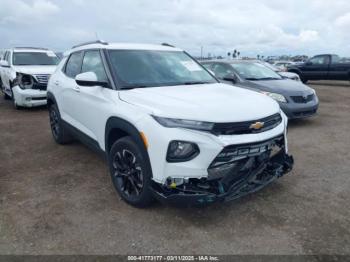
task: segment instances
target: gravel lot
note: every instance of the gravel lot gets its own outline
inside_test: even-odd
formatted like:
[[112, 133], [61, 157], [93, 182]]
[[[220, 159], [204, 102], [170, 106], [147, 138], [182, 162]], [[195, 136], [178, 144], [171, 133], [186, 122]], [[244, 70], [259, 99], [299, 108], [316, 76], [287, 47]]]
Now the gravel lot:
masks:
[[0, 99], [0, 254], [198, 254], [350, 254], [350, 123], [350, 87], [315, 85], [321, 103], [318, 117], [307, 120], [290, 122], [289, 139], [290, 152], [295, 156], [295, 168], [292, 172], [258, 193], [230, 203], [218, 204], [206, 208], [180, 209], [157, 204], [148, 209], [134, 209], [119, 199], [112, 186], [106, 164], [102, 158], [79, 143], [61, 147], [53, 142], [49, 127], [48, 114], [45, 108], [16, 111], [10, 102]]

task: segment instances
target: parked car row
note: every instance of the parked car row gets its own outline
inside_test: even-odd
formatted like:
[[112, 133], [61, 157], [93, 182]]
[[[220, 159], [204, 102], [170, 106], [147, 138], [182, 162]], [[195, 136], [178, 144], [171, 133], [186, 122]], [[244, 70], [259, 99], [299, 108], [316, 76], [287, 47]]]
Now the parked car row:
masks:
[[333, 54], [325, 54], [321, 55], [318, 55], [311, 58], [305, 62], [300, 64], [296, 64], [287, 66], [287, 71], [298, 74], [302, 81], [305, 83], [309, 80], [337, 80], [350, 81], [350, 59], [346, 58], [342, 58], [337, 55]]
[[[290, 171], [293, 166], [293, 157], [288, 153], [287, 138], [287, 126], [288, 118], [285, 113], [296, 112], [295, 106], [304, 113], [306, 105], [313, 104], [313, 110], [317, 110], [318, 101], [315, 92], [297, 81], [286, 79], [260, 63], [236, 61], [219, 63], [215, 61], [199, 63], [181, 49], [168, 45], [113, 44], [97, 41], [75, 46], [66, 52], [54, 72], [57, 57], [50, 50], [17, 48], [6, 51], [1, 64], [1, 78], [5, 97], [12, 97], [18, 107], [20, 101], [32, 101], [36, 96], [24, 92], [43, 92], [46, 96], [53, 139], [59, 144], [66, 144], [75, 139], [79, 139], [106, 157], [114, 187], [122, 198], [129, 204], [139, 207], [149, 206], [156, 198], [162, 202], [189, 205], [204, 205], [218, 201], [232, 200], [261, 189]], [[293, 97], [313, 96], [310, 100], [298, 104]], [[36, 86], [44, 84], [40, 75], [46, 75], [47, 93]], [[290, 117], [303, 117], [311, 115], [293, 113]], [[38, 105], [34, 103], [20, 103], [29, 106]]]

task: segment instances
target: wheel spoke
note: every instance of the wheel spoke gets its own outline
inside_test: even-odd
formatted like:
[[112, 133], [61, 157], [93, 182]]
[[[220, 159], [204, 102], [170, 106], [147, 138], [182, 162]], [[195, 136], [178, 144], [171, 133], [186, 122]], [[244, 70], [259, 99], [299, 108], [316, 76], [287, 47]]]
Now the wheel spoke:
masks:
[[128, 177], [130, 184], [134, 190], [137, 196], [138, 195], [140, 194], [140, 192], [134, 181], [133, 177], [131, 176]]
[[143, 180], [142, 169], [138, 162], [136, 157], [134, 153], [126, 149], [120, 150], [122, 151], [117, 151], [114, 156], [112, 165], [114, 170], [113, 176], [117, 179], [120, 189], [126, 196], [135, 195], [137, 196], [141, 194], [143, 186]]

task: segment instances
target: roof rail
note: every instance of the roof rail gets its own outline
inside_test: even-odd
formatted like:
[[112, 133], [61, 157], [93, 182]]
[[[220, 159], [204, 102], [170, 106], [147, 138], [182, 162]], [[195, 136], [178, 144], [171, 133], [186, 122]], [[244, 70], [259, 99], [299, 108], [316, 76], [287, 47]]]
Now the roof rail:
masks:
[[97, 44], [108, 45], [108, 43], [104, 41], [100, 40], [94, 40], [96, 41], [91, 41], [82, 43], [74, 46], [71, 48], [75, 48], [87, 45], [93, 44]]
[[34, 47], [14, 47], [14, 49], [31, 49], [46, 50], [50, 50], [48, 48]]
[[160, 45], [165, 46], [172, 47], [176, 47], [167, 43], [163, 43]]

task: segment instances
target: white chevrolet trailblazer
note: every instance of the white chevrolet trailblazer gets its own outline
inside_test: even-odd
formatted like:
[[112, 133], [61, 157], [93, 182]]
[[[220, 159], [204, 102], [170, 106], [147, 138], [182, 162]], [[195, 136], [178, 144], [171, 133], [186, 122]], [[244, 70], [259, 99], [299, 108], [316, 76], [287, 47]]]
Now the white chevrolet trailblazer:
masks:
[[5, 99], [12, 99], [15, 108], [26, 107], [30, 107], [46, 105], [47, 101], [46, 92], [48, 80], [50, 76], [55, 70], [59, 60], [53, 51], [44, 48], [24, 47], [19, 47], [7, 50], [6, 51], [0, 63], [0, 85], [1, 89], [4, 94]]
[[155, 199], [170, 203], [179, 203], [187, 205], [205, 205], [216, 201], [231, 200], [258, 190], [280, 177], [292, 169], [293, 159], [288, 153], [286, 132], [287, 128], [287, 119], [275, 101], [265, 95], [220, 83], [214, 76], [184, 51], [166, 44], [160, 45], [126, 44], [110, 44], [100, 41], [75, 46], [67, 52], [49, 81], [48, 88], [48, 101], [50, 121], [53, 137], [57, 143], [64, 144], [76, 138], [102, 153], [107, 158], [113, 183], [120, 196], [129, 204], [140, 207], [147, 206]]

